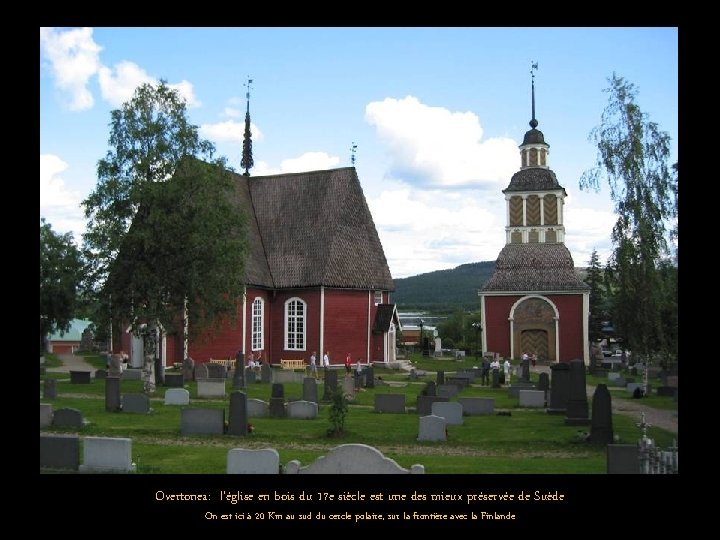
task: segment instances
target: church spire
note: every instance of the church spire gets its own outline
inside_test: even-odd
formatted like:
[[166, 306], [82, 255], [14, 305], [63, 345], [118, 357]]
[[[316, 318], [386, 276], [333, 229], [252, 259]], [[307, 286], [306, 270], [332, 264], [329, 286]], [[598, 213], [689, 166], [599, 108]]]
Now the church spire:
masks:
[[253, 167], [254, 165], [252, 154], [251, 125], [249, 109], [250, 91], [250, 86], [254, 81], [248, 77], [248, 82], [244, 85], [247, 87], [246, 98], [247, 103], [246, 108], [245, 127], [243, 143], [243, 149], [241, 163], [241, 168], [245, 168], [244, 176], [250, 176], [249, 169]]
[[535, 101], [534, 82], [534, 78], [535, 72], [538, 68], [538, 63], [534, 61], [531, 65], [531, 76], [532, 84], [531, 82], [532, 92], [532, 117], [529, 123], [530, 127], [534, 129], [538, 126], [538, 122], [535, 117]]

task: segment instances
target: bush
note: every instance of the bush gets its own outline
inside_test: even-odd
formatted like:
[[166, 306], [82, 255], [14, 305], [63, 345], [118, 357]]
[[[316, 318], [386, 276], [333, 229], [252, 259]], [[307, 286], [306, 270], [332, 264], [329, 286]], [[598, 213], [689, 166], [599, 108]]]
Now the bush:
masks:
[[349, 408], [347, 399], [342, 389], [343, 388], [336, 388], [331, 394], [330, 398], [331, 402], [329, 413], [329, 418], [331, 423], [331, 427], [328, 431], [328, 436], [338, 436], [343, 432], [344, 428], [345, 419]]

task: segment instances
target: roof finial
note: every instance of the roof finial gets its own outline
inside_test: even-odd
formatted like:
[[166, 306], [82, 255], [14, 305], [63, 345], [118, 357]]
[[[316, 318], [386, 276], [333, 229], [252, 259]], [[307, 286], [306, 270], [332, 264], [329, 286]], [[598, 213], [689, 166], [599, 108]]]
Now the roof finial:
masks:
[[254, 81], [248, 77], [248, 82], [243, 85], [247, 87], [246, 98], [247, 105], [246, 108], [245, 127], [243, 143], [243, 150], [241, 162], [241, 168], [245, 168], [244, 176], [250, 176], [249, 169], [253, 167], [254, 163], [252, 154], [251, 126], [249, 108], [250, 90], [252, 82]]
[[532, 117], [529, 125], [534, 129], [538, 126], [538, 122], [535, 117], [535, 101], [534, 84], [534, 80], [535, 72], [538, 68], [538, 62], [531, 62], [531, 69], [532, 91]]
[[356, 161], [356, 155], [357, 145], [353, 140], [351, 148], [351, 162], [352, 166], [354, 166]]

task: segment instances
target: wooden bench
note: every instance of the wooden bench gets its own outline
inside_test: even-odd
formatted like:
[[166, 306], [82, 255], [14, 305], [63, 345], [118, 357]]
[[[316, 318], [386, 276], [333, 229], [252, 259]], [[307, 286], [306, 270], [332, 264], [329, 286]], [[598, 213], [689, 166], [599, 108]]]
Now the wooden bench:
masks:
[[214, 359], [210, 358], [209, 363], [211, 363], [225, 366], [228, 369], [234, 369], [236, 361], [235, 359]]
[[281, 359], [280, 364], [281, 362], [281, 368], [285, 370], [305, 369], [305, 361], [302, 359], [288, 359], [290, 360]]

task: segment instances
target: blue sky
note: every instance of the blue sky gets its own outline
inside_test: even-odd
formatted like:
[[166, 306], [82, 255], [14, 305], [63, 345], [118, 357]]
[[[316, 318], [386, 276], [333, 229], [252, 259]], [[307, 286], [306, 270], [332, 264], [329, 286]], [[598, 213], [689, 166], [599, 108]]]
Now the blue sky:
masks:
[[536, 117], [550, 147], [549, 165], [568, 194], [565, 209], [566, 242], [577, 266], [586, 265], [594, 248], [604, 260], [611, 250], [610, 232], [615, 219], [607, 185], [599, 193], [579, 191], [579, 177], [595, 163], [596, 149], [587, 139], [607, 102], [607, 79], [614, 72], [637, 85], [639, 107], [671, 137], [673, 161], [677, 159], [678, 87], [678, 28], [41, 28], [40, 33], [40, 214], [59, 232], [72, 231], [78, 239], [86, 227], [80, 203], [95, 187], [97, 162], [108, 150], [110, 112], [131, 96], [136, 85], [164, 78], [188, 99], [188, 117], [236, 169], [240, 169], [247, 78], [253, 79], [250, 107], [253, 127], [254, 175], [349, 166], [353, 141], [357, 146], [355, 165], [393, 276], [400, 278], [477, 261], [495, 260], [504, 243], [505, 207], [502, 191], [520, 166], [518, 147], [530, 121], [530, 65], [536, 61]]

